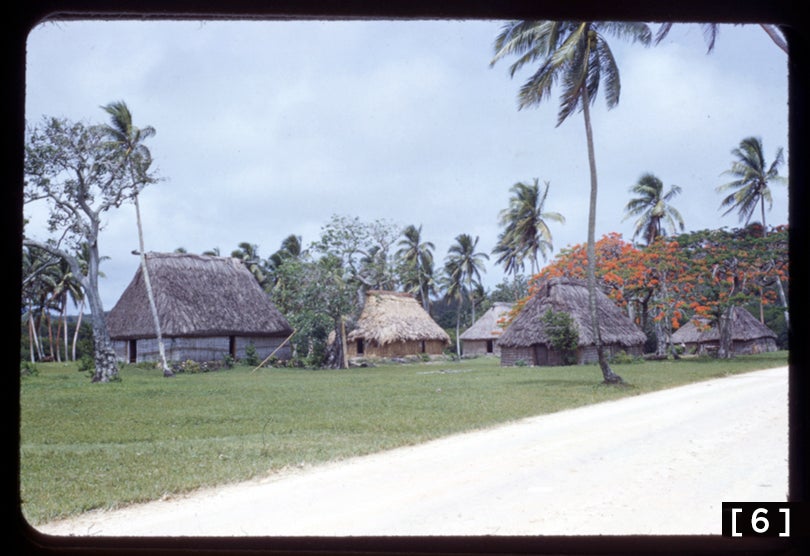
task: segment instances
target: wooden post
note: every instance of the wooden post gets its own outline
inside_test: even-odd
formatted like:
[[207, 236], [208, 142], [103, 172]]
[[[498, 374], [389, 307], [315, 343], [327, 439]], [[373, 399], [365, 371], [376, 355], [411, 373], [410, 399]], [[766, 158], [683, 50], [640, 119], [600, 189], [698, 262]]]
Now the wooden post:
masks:
[[289, 341], [296, 332], [294, 329], [293, 332], [275, 349], [256, 367], [251, 371], [251, 374], [260, 368], [282, 347]]

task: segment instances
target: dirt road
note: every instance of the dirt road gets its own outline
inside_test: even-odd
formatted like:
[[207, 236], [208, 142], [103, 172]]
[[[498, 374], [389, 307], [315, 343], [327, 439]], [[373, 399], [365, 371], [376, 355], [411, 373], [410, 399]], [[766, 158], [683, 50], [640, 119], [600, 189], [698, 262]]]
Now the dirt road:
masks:
[[529, 535], [720, 534], [722, 501], [786, 501], [788, 486], [787, 367], [743, 374], [520, 421], [503, 426], [373, 455], [110, 512], [91, 512], [76, 519], [40, 526], [39, 531], [55, 535], [170, 536], [220, 536]]

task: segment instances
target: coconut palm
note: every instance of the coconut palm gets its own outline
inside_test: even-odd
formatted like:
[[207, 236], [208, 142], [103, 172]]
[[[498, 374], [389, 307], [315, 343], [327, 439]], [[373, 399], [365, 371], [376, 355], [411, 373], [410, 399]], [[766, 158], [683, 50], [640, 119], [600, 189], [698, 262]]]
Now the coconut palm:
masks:
[[396, 252], [396, 256], [402, 260], [408, 278], [404, 280], [405, 287], [412, 291], [416, 291], [424, 310], [429, 311], [431, 285], [433, 280], [434, 266], [433, 251], [435, 247], [432, 242], [423, 242], [421, 237], [422, 226], [409, 225], [403, 232], [403, 238], [397, 244], [402, 247]]
[[[759, 24], [765, 32], [776, 45], [787, 54], [788, 50], [787, 44], [781, 30], [775, 24]], [[701, 24], [707, 44], [707, 54], [713, 51], [719, 31], [719, 24], [715, 23], [706, 23]], [[661, 25], [656, 33], [655, 42], [657, 44], [661, 42], [668, 34], [673, 26], [673, 22], [666, 22]]]
[[135, 207], [139, 241], [139, 253], [144, 283], [155, 327], [160, 357], [164, 376], [174, 376], [167, 362], [159, 318], [147, 266], [139, 204], [139, 193], [142, 188], [155, 180], [147, 175], [146, 171], [152, 163], [151, 153], [142, 141], [155, 135], [156, 131], [153, 127], [138, 128], [133, 124], [131, 112], [123, 101], [117, 101], [102, 107], [110, 116], [110, 125], [105, 126], [105, 130], [111, 138], [113, 145], [125, 151], [123, 160], [134, 186], [133, 202]]
[[644, 173], [634, 185], [630, 188], [630, 192], [637, 195], [626, 204], [624, 220], [633, 217], [637, 217], [633, 239], [641, 235], [648, 246], [657, 238], [666, 235], [667, 231], [685, 230], [682, 215], [668, 203], [683, 190], [678, 185], [671, 185], [668, 191], [664, 194], [664, 186], [662, 181], [652, 173]]
[[232, 251], [231, 256], [233, 258], [239, 259], [248, 269], [261, 286], [265, 287], [267, 280], [267, 276], [265, 272], [265, 265], [258, 253], [258, 245], [247, 242], [240, 242], [237, 249]]
[[733, 161], [729, 170], [725, 171], [723, 175], [731, 175], [737, 179], [717, 187], [718, 192], [732, 191], [721, 201], [721, 209], [726, 208], [725, 215], [737, 210], [739, 216], [739, 220], [747, 226], [755, 210], [760, 207], [761, 213], [761, 222], [764, 230], [766, 226], [765, 215], [765, 202], [772, 206], [772, 199], [769, 183], [785, 183], [785, 178], [779, 175], [779, 168], [784, 162], [783, 148], [779, 148], [773, 161], [769, 165], [765, 159], [761, 140], [756, 137], [749, 137], [742, 140], [737, 148], [731, 151], [737, 160]]
[[481, 252], [476, 252], [479, 236], [473, 238], [467, 234], [460, 234], [455, 239], [456, 243], [452, 244], [448, 250], [447, 260], [453, 273], [457, 275], [459, 282], [463, 285], [471, 304], [471, 322], [475, 322], [475, 305], [473, 293], [473, 284], [480, 282], [481, 272], [485, 272], [484, 259], [489, 259], [488, 254]]
[[589, 106], [595, 102], [600, 85], [604, 85], [604, 91], [608, 108], [614, 108], [619, 102], [620, 90], [619, 70], [605, 36], [607, 34], [648, 45], [653, 37], [649, 27], [642, 22], [523, 21], [511, 21], [504, 25], [494, 44], [495, 53], [491, 66], [506, 56], [517, 55], [517, 60], [509, 67], [512, 78], [522, 67], [539, 61], [540, 65], [520, 88], [518, 98], [518, 109], [539, 105], [551, 94], [552, 87], [559, 82], [562, 88], [557, 123], [557, 127], [576, 111], [582, 111], [584, 119], [590, 175], [590, 186], [587, 251], [587, 279], [590, 302], [590, 309], [599, 363], [606, 383], [619, 383], [623, 380], [611, 370], [602, 344], [596, 300], [595, 255], [595, 230], [597, 193], [598, 189], [593, 136]]
[[[728, 209], [722, 214], [726, 215], [736, 210], [740, 221], [747, 226], [756, 209], [760, 209], [763, 238], [767, 233], [765, 202], [772, 208], [772, 197], [769, 183], [786, 183], [786, 179], [779, 175], [779, 168], [785, 161], [782, 147], [777, 149], [774, 160], [769, 164], [765, 160], [761, 139], [757, 137], [749, 137], [742, 140], [737, 148], [731, 151], [736, 158], [729, 169], [723, 173], [737, 178], [716, 188], [718, 192], [732, 191], [721, 201], [721, 208]], [[786, 323], [789, 323], [789, 314], [787, 308], [787, 302], [781, 280], [777, 278], [776, 282], [781, 302], [784, 308]]]
[[541, 192], [539, 188], [538, 179], [534, 178], [533, 183], [528, 184], [521, 182], [514, 184], [510, 190], [512, 194], [509, 203], [509, 208], [500, 212], [500, 223], [504, 228], [492, 253], [499, 256], [495, 263], [503, 264], [507, 273], [511, 272], [515, 274], [524, 269], [524, 259], [528, 257], [531, 263], [532, 274], [539, 272], [538, 261], [538, 253], [546, 259], [548, 253], [553, 251], [552, 236], [546, 220], [564, 223], [565, 219], [560, 213], [543, 211], [549, 188], [549, 183], [545, 181], [545, 189]]

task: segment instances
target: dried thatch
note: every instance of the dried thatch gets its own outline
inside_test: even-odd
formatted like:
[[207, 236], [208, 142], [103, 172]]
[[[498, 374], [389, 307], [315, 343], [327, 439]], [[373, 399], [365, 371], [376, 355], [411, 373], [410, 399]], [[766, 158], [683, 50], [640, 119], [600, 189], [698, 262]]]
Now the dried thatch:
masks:
[[[237, 335], [250, 337], [287, 336], [293, 331], [288, 322], [276, 308], [245, 266], [236, 259], [185, 254], [148, 253], [145, 257], [158, 311], [163, 337], [203, 337]], [[106, 319], [112, 339], [154, 338], [156, 334], [140, 266], [134, 278]]]
[[[595, 342], [588, 303], [588, 291], [585, 281], [565, 278], [546, 280], [538, 289], [538, 293], [530, 300], [500, 338], [500, 346], [526, 347], [540, 343], [548, 343], [542, 318], [548, 309], [570, 314], [576, 324], [579, 334], [579, 342], [581, 346], [595, 345]], [[645, 342], [646, 336], [625, 313], [618, 308], [601, 290], [597, 290], [597, 306], [599, 314], [602, 344], [616, 344], [624, 346], [633, 346]]]
[[418, 353], [441, 353], [441, 349], [450, 343], [450, 339], [446, 332], [433, 320], [411, 294], [376, 290], [367, 291], [364, 307], [355, 327], [347, 336], [347, 340], [350, 344], [350, 355], [366, 355], [393, 356], [410, 355]]
[[[750, 312], [740, 307], [732, 307], [730, 315], [731, 319], [730, 323], [731, 329], [732, 350], [737, 353], [750, 353], [766, 351], [774, 351], [776, 347], [776, 334], [766, 326], [758, 321]], [[672, 334], [671, 340], [675, 344], [682, 344], [689, 347], [697, 347], [702, 352], [707, 348], [716, 347], [719, 343], [719, 329], [715, 326], [709, 326], [708, 320], [695, 317]]]
[[512, 308], [513, 304], [509, 303], [497, 302], [470, 327], [466, 331], [460, 335], [460, 339], [473, 341], [478, 340], [494, 340], [500, 338], [505, 328], [499, 324], [499, 320], [507, 315]]

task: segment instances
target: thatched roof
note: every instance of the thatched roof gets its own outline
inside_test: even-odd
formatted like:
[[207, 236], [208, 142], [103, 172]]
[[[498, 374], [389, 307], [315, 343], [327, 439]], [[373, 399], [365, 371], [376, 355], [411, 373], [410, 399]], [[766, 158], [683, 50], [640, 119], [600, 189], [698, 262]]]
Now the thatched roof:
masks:
[[[273, 304], [247, 268], [237, 259], [186, 254], [148, 253], [145, 257], [163, 335], [168, 337], [226, 335], [259, 336], [288, 335], [293, 331], [288, 322]], [[140, 265], [135, 276], [107, 318], [110, 335], [115, 339], [133, 339], [155, 337], [155, 329]]]
[[[732, 307], [731, 312], [731, 339], [735, 341], [748, 341], [765, 338], [771, 338], [776, 339], [776, 334], [766, 326], [758, 321], [750, 312], [740, 307]], [[717, 326], [708, 326], [707, 320], [695, 317], [672, 334], [672, 342], [678, 344], [682, 343], [687, 344], [719, 341], [719, 331]]]
[[363, 340], [376, 342], [379, 346], [401, 341], [441, 341], [449, 344], [450, 339], [446, 332], [433, 320], [411, 294], [376, 290], [367, 291], [364, 307], [355, 327], [347, 336], [347, 341]]
[[[567, 278], [554, 278], [538, 284], [538, 290], [533, 298], [529, 300], [498, 341], [500, 346], [513, 347], [527, 347], [537, 344], [549, 344], [542, 317], [548, 309], [570, 314], [578, 329], [580, 346], [594, 345], [595, 341], [590, 316], [587, 285], [584, 281]], [[601, 290], [597, 289], [597, 306], [599, 313], [601, 336], [603, 345], [617, 344], [624, 346], [636, 346], [645, 342], [646, 336], [625, 313], [614, 304]]]
[[513, 306], [511, 303], [497, 302], [487, 311], [470, 327], [465, 332], [460, 335], [460, 340], [491, 340], [499, 338], [504, 331], [504, 327], [499, 324], [499, 320], [507, 315]]

